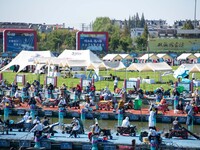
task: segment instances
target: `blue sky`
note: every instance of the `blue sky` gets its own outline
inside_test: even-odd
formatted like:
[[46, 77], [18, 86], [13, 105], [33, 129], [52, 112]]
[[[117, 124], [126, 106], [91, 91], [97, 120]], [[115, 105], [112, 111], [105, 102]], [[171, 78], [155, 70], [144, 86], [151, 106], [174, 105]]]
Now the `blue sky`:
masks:
[[[172, 25], [175, 20], [194, 19], [194, 10], [195, 0], [0, 0], [0, 22], [16, 22], [37, 23], [56, 24], [60, 24], [65, 23], [65, 27], [74, 27], [80, 29], [82, 23], [88, 24], [95, 20], [96, 17], [109, 17], [112, 19], [118, 19], [122, 20], [127, 19], [132, 16], [138, 12], [140, 16], [143, 12], [146, 19], [162, 19], [167, 20], [168, 24]], [[200, 0], [197, 0], [197, 19], [200, 20]]]

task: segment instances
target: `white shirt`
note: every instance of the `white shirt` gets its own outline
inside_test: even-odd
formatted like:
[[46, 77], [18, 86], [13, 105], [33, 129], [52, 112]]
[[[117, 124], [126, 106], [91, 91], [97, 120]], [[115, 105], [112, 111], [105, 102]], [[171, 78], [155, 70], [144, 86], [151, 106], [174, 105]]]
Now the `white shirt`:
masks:
[[149, 127], [154, 127], [155, 125], [154, 118], [155, 112], [154, 111], [150, 111], [149, 122]]
[[44, 127], [45, 126], [41, 123], [40, 123], [38, 124], [37, 124], [32, 128], [30, 132], [37, 131], [42, 131]]
[[122, 127], [126, 127], [130, 126], [130, 122], [128, 120], [124, 119], [122, 123]]

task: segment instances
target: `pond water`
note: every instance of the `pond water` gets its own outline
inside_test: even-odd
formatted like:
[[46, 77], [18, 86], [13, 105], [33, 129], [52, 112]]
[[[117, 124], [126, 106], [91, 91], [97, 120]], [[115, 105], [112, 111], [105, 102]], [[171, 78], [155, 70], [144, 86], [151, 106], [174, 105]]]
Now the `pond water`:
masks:
[[[118, 121], [116, 120], [98, 120], [98, 122], [101, 128], [107, 129], [111, 129], [111, 131], [112, 133], [116, 132]], [[138, 133], [139, 135], [140, 131], [147, 130], [148, 128], [148, 122], [135, 122], [131, 121], [131, 125], [133, 125], [137, 127]], [[167, 123], [157, 123], [156, 126], [158, 130], [162, 130], [165, 129], [166, 133], [170, 128], [171, 130], [172, 124], [168, 123]], [[94, 120], [87, 120], [83, 121], [85, 131], [89, 131], [91, 130], [90, 126], [94, 124]], [[193, 132], [198, 134], [199, 136], [200, 134], [200, 125], [194, 125], [193, 128]], [[23, 116], [10, 116], [10, 119], [14, 120], [16, 122], [20, 121], [22, 117]], [[53, 123], [58, 122], [58, 118], [54, 117], [49, 117], [50, 119], [50, 123]], [[71, 123], [72, 119], [66, 118], [64, 118], [64, 123], [69, 124]], [[186, 127], [185, 123], [184, 125], [183, 123], [182, 126]], [[42, 119], [41, 117], [40, 119]]]

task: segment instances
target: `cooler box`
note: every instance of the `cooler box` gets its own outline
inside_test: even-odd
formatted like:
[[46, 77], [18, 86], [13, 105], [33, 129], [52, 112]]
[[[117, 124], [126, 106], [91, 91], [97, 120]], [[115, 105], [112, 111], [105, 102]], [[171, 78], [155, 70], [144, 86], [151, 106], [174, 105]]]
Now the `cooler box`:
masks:
[[141, 109], [142, 101], [141, 99], [135, 99], [134, 104], [134, 109], [136, 110], [140, 110]]

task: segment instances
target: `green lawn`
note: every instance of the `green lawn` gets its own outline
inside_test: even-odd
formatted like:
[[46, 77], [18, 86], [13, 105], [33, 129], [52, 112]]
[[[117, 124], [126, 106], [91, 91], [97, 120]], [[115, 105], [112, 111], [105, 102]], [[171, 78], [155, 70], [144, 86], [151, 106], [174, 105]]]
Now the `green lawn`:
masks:
[[[172, 76], [174, 75], [170, 75], [162, 77], [162, 79], [163, 83], [159, 83], [159, 73], [155, 72], [140, 72], [142, 73], [136, 72], [127, 72], [126, 74], [126, 71], [112, 71], [108, 70], [110, 71], [100, 71], [100, 75], [103, 76], [111, 74], [120, 77], [120, 80], [118, 86], [120, 89], [123, 85], [124, 79], [125, 79], [127, 75], [127, 79], [132, 78], [138, 78], [136, 77], [147, 78], [145, 77], [149, 76], [149, 78], [153, 79], [158, 83], [154, 84], [141, 84], [141, 88], [145, 90], [151, 91], [156, 89], [156, 88], [161, 86], [165, 89], [172, 88], [170, 83], [169, 85], [169, 80], [173, 81], [173, 82], [177, 80]], [[69, 78], [58, 77], [58, 86], [59, 86], [63, 83], [64, 83], [69, 87], [75, 87], [77, 83], [78, 84], [80, 80], [79, 79]], [[113, 81], [99, 81], [95, 83], [96, 89], [99, 90], [107, 86], [111, 89], [112, 92], [113, 88]], [[17, 73], [9, 72], [3, 72], [3, 78], [7, 80], [10, 84], [11, 83], [14, 81], [16, 74]], [[28, 81], [31, 83], [36, 79], [38, 79], [38, 75], [37, 75], [30, 73], [18, 73], [26, 75], [26, 81]], [[40, 80], [41, 84], [44, 84], [45, 75], [40, 75]], [[200, 74], [198, 73], [197, 72], [196, 76], [199, 80], [200, 78]], [[173, 67], [174, 71], [177, 67]], [[88, 70], [87, 75], [89, 72]]]

